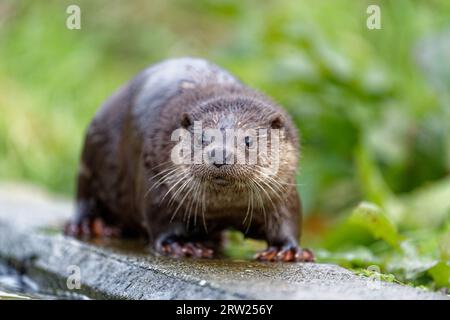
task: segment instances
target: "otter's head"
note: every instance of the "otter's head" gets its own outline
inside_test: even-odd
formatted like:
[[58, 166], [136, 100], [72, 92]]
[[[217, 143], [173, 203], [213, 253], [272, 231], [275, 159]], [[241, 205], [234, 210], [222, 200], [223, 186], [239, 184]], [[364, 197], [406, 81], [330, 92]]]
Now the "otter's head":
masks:
[[[185, 109], [179, 119], [179, 126], [184, 135], [184, 142], [178, 144], [173, 154], [179, 156], [175, 162], [178, 176], [175, 180], [184, 180], [187, 187], [192, 186], [192, 197], [196, 197], [195, 191], [200, 188], [209, 197], [215, 195], [227, 199], [232, 202], [241, 200], [250, 194], [272, 202], [284, 196], [287, 184], [293, 184], [298, 160], [298, 145], [297, 135], [293, 125], [286, 113], [272, 102], [258, 96], [232, 95], [234, 96], [214, 97]], [[183, 181], [178, 183], [183, 186]]]

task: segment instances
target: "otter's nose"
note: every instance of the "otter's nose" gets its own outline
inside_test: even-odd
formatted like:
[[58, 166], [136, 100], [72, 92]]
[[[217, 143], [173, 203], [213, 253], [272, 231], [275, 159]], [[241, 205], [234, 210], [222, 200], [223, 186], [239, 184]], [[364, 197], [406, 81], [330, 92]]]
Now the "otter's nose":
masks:
[[[208, 153], [209, 163], [217, 168], [219, 168], [225, 165], [233, 164], [232, 163], [232, 161], [234, 157], [234, 154], [226, 149], [222, 148], [214, 148], [208, 151]], [[221, 157], [217, 155], [222, 155], [222, 157]]]
[[219, 168], [225, 165], [225, 163], [219, 163], [213, 162], [213, 165], [217, 168]]

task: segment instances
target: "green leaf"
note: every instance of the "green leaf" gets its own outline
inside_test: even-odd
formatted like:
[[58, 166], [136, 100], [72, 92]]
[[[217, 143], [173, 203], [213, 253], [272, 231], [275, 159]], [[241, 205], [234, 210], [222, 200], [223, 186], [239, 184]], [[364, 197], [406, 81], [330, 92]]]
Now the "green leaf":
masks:
[[355, 150], [355, 157], [356, 161], [358, 178], [361, 184], [365, 197], [379, 205], [384, 206], [388, 200], [392, 198], [392, 194], [389, 188], [383, 178], [381, 173], [376, 165], [374, 160], [368, 149], [365, 146], [361, 145]]
[[439, 247], [440, 255], [442, 260], [445, 260], [450, 261], [450, 232], [446, 232], [442, 237], [440, 240]]
[[403, 238], [397, 231], [395, 226], [388, 218], [379, 207], [371, 203], [366, 202], [362, 202], [352, 213], [350, 218], [350, 222], [361, 226], [365, 228], [372, 234], [374, 238], [384, 240], [392, 246], [398, 248]]
[[444, 262], [446, 261], [441, 261], [427, 271], [431, 276], [438, 287], [445, 287], [450, 288], [450, 261]]
[[399, 197], [401, 203], [403, 207], [402, 218], [402, 225], [414, 229], [427, 227], [430, 228], [436, 228], [443, 224], [450, 215], [450, 178], [446, 178], [433, 183], [430, 183], [409, 193], [405, 196]]

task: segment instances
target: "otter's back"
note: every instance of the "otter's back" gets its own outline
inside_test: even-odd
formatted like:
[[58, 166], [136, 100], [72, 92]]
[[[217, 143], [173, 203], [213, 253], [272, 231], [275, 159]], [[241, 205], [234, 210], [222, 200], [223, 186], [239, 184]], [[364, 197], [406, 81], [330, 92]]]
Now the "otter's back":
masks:
[[225, 85], [235, 84], [236, 85], [242, 85], [238, 79], [225, 70], [214, 64], [206, 60], [198, 58], [183, 57], [163, 61], [146, 69], [137, 76], [133, 82], [138, 86], [138, 90], [133, 90], [137, 93], [134, 98], [132, 112], [135, 116], [136, 120], [148, 118], [141, 115], [146, 114], [152, 118], [156, 116], [161, 106], [165, 105], [170, 99], [179, 93], [185, 88], [198, 85], [210, 85], [215, 83]]

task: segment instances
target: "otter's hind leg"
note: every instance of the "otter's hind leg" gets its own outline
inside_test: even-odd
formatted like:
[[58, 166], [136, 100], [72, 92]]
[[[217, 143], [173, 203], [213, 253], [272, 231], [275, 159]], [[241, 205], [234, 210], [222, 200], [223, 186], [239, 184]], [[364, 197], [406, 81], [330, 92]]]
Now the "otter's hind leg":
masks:
[[108, 209], [99, 198], [92, 187], [92, 175], [89, 169], [85, 168], [82, 163], [80, 170], [77, 183], [76, 210], [74, 217], [65, 225], [64, 232], [67, 235], [78, 237], [113, 237], [118, 236], [122, 233], [119, 228], [107, 224], [110, 216]]

